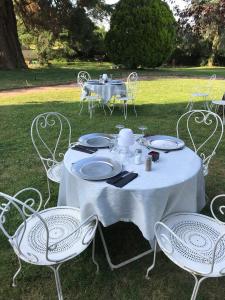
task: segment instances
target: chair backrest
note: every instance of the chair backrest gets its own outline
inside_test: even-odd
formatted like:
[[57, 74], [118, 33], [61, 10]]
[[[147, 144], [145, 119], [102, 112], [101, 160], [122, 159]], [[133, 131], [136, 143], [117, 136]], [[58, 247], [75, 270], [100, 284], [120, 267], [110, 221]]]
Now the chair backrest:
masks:
[[[67, 118], [60, 113], [56, 112], [46, 112], [35, 117], [32, 123], [31, 128], [31, 138], [34, 146], [46, 170], [53, 166], [62, 160], [65, 154], [59, 151], [59, 146], [62, 141], [64, 133], [65, 131], [67, 138], [67, 143], [66, 147], [69, 147], [71, 143], [71, 127], [69, 122]], [[50, 137], [52, 132], [53, 137], [54, 138]]]
[[136, 97], [138, 86], [138, 74], [136, 72], [132, 72], [132, 74], [131, 72], [127, 78], [127, 93], [128, 97], [133, 99], [134, 98]]
[[[176, 127], [177, 138], [182, 138], [181, 129], [183, 123], [185, 123], [185, 130], [188, 137], [190, 141], [194, 151], [200, 156], [203, 162], [204, 174], [207, 175], [208, 171], [208, 166], [212, 157], [216, 154], [216, 150], [220, 143], [222, 138], [224, 129], [223, 127], [223, 123], [219, 115], [210, 111], [204, 110], [193, 110], [185, 113], [178, 119]], [[194, 139], [193, 134], [198, 135], [200, 140]], [[204, 135], [206, 129], [208, 133]]]
[[213, 85], [215, 81], [216, 77], [216, 74], [212, 74], [214, 75], [210, 76], [208, 80], [200, 81], [198, 81], [198, 83], [191, 92], [192, 95], [196, 93], [196, 94], [201, 93], [208, 95], [207, 97], [210, 101], [211, 100], [213, 92]]
[[87, 82], [89, 80], [91, 80], [91, 77], [89, 73], [85, 71], [80, 71], [77, 76], [77, 82], [78, 84], [81, 88], [82, 89], [86, 81]]
[[207, 84], [206, 87], [206, 91], [209, 96], [208, 95], [209, 100], [215, 100], [215, 94], [214, 96], [215, 92], [214, 83], [216, 79], [216, 74], [213, 74], [209, 79]]
[[[98, 222], [97, 216], [93, 215], [89, 217], [83, 222], [80, 223], [75, 229], [71, 227], [71, 233], [68, 229], [67, 235], [57, 241], [50, 238], [50, 232], [52, 229], [52, 222], [49, 227], [47, 217], [46, 218], [42, 216], [42, 212], [57, 209], [59, 208], [51, 208], [40, 212], [40, 208], [42, 204], [42, 198], [41, 194], [37, 189], [31, 188], [26, 188], [17, 193], [13, 196], [8, 195], [0, 192], [0, 228], [5, 236], [6, 236], [17, 255], [29, 258], [29, 261], [37, 263], [39, 260], [37, 256], [31, 253], [25, 253], [24, 246], [21, 250], [21, 244], [25, 236], [25, 232], [28, 225], [28, 219], [36, 217], [40, 221], [39, 228], [42, 228], [42, 234], [46, 234], [44, 238], [45, 248], [45, 254], [46, 260], [53, 262], [60, 262], [59, 257], [53, 253], [56, 247], [74, 236], [79, 232], [82, 231], [82, 238], [81, 242], [85, 248], [90, 244], [94, 237]], [[12, 231], [12, 218], [20, 224]], [[18, 198], [23, 196], [24, 201], [19, 200]], [[29, 197], [25, 194], [29, 192]], [[36, 227], [38, 223], [34, 223]]]

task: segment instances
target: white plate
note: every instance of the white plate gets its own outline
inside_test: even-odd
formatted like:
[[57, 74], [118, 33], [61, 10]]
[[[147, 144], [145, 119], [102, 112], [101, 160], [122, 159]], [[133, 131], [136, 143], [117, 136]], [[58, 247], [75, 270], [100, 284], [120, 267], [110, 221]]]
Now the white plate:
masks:
[[92, 133], [90, 134], [84, 135], [80, 137], [78, 141], [80, 145], [91, 147], [104, 148], [109, 146], [113, 138], [113, 136], [108, 134], [100, 133]]
[[95, 156], [97, 157], [92, 157], [83, 159], [73, 164], [72, 165], [72, 172], [74, 173], [83, 179], [96, 181], [99, 180], [104, 180], [115, 176], [119, 174], [122, 170], [122, 166], [119, 162], [106, 157], [99, 157]]
[[175, 137], [170, 136], [156, 135], [154, 136], [152, 136], [146, 137], [147, 145], [155, 149], [162, 150], [177, 150], [183, 148], [185, 145], [184, 141]]

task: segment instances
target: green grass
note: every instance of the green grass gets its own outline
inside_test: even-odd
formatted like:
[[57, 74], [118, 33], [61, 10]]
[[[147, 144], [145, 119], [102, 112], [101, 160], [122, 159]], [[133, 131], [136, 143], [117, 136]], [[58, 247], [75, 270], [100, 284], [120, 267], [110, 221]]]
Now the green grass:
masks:
[[[80, 70], [86, 70], [90, 73], [92, 77], [97, 77], [98, 79], [99, 74], [105, 73], [112, 74], [114, 78], [121, 77], [125, 78], [131, 70], [116, 70], [111, 63], [103, 62], [82, 62], [78, 61], [73, 63], [59, 63], [53, 62], [50, 67], [41, 67], [37, 65], [30, 66], [30, 69], [26, 70], [20, 70], [8, 71], [0, 70], [0, 90], [18, 88], [23, 87], [27, 87], [71, 83], [75, 81], [77, 75]], [[187, 68], [181, 67], [183, 68], [160, 68], [154, 69], [138, 70], [139, 76], [146, 76], [150, 78], [161, 76], [196, 76], [207, 77], [216, 73], [220, 77], [225, 77], [225, 68], [221, 67], [215, 67], [211, 68], [207, 67], [191, 67]]]
[[[33, 119], [39, 113], [50, 111], [58, 111], [69, 118], [72, 128], [72, 140], [76, 141], [80, 135], [91, 132], [115, 132], [115, 124], [122, 123], [137, 132], [140, 124], [146, 124], [150, 133], [175, 135], [175, 128], [177, 119], [184, 111], [190, 92], [197, 83], [206, 83], [201, 79], [153, 78], [149, 81], [142, 81], [137, 99], [137, 120], [133, 114], [132, 106], [128, 111], [128, 118], [125, 123], [120, 109], [115, 109], [113, 115], [105, 117], [100, 109], [96, 109], [94, 117], [91, 121], [85, 108], [81, 116], [78, 115], [79, 109], [79, 90], [75, 88], [64, 88], [56, 90], [21, 93], [17, 95], [13, 94], [0, 94], [0, 155], [1, 159], [0, 170], [0, 190], [7, 193], [12, 194], [25, 187], [33, 186], [40, 189], [46, 197], [47, 190], [44, 172], [33, 148], [30, 137], [30, 126]], [[83, 253], [78, 261], [72, 260], [64, 264], [61, 270], [62, 285], [65, 299], [127, 300], [152, 299], [150, 300], [190, 299], [191, 292], [194, 284], [192, 277], [170, 262], [161, 252], [158, 256], [156, 266], [152, 273], [150, 282], [144, 279], [146, 269], [152, 260], [152, 256], [146, 257], [121, 269], [111, 272], [106, 262], [102, 246], [98, 236], [97, 241], [97, 259], [100, 265], [100, 274], [95, 276], [95, 268], [91, 261], [91, 253], [90, 249]], [[0, 288], [0, 299], [27, 300], [56, 299], [56, 293], [53, 275], [49, 269], [24, 264], [22, 273], [18, 278], [18, 288], [11, 288], [11, 279], [17, 267], [17, 260], [5, 238], [0, 233], [0, 255], [1, 259], [0, 270], [1, 283]], [[147, 248], [148, 244], [134, 225], [120, 223], [106, 229], [114, 260], [118, 262], [124, 258], [130, 257]], [[210, 166], [210, 172], [206, 180], [206, 190], [210, 198], [225, 191], [224, 184], [224, 163], [225, 143], [224, 137], [215, 157]], [[203, 283], [198, 296], [198, 300], [219, 299], [224, 299], [225, 290], [223, 278], [208, 280]], [[215, 82], [217, 93], [217, 98], [221, 98], [224, 91], [224, 84], [222, 79]], [[56, 205], [59, 186], [52, 184], [53, 193], [50, 205]], [[195, 107], [202, 107], [203, 103], [198, 101]]]

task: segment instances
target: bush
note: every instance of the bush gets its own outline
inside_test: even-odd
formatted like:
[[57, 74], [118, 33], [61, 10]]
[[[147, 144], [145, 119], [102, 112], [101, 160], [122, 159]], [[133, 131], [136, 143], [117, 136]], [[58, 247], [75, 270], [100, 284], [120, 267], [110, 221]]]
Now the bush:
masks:
[[166, 60], [173, 50], [175, 43], [175, 31], [176, 23], [174, 17], [167, 4], [160, 0], [120, 0], [116, 6], [114, 13], [112, 14], [109, 31], [106, 35], [106, 46], [110, 59], [116, 64], [122, 64], [129, 68], [146, 67], [156, 67], [161, 65]]

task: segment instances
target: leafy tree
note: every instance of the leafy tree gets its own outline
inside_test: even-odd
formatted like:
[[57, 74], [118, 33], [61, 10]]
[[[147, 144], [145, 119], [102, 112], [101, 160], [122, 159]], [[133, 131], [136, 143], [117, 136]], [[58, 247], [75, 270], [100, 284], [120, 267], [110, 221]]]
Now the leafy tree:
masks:
[[[85, 22], [81, 23], [83, 27], [88, 26], [92, 32], [96, 29], [95, 26], [90, 26], [91, 18], [96, 18], [101, 19], [110, 12], [110, 6], [105, 4], [105, 0], [23, 0], [0, 0], [0, 68], [22, 68], [26, 67], [18, 38], [15, 14], [22, 20], [28, 33], [31, 32], [36, 39], [39, 39], [40, 33], [44, 32], [41, 37], [42, 41], [46, 42], [47, 34], [49, 42], [51, 43], [60, 37], [60, 35], [63, 31], [67, 30], [71, 23], [71, 18], [73, 19], [75, 9], [82, 11], [85, 16]], [[79, 35], [79, 31], [86, 32], [81, 26], [81, 24], [77, 24], [77, 27], [73, 29], [72, 35], [74, 38]], [[47, 58], [47, 49], [41, 49], [40, 44], [39, 46], [40, 53]], [[79, 43], [85, 43], [87, 35], [85, 34], [80, 37]]]
[[114, 63], [124, 65], [130, 68], [137, 68], [138, 66], [147, 67], [157, 67], [163, 63], [171, 53], [174, 47], [175, 37], [175, 29], [176, 25], [174, 17], [167, 4], [160, 0], [120, 0], [116, 6], [115, 10], [112, 15], [110, 25], [110, 29], [106, 36], [106, 45], [109, 55]]
[[185, 0], [188, 4], [184, 10], [180, 11], [178, 9], [178, 14], [180, 17], [179, 23], [180, 22], [184, 28], [186, 26], [191, 26], [193, 31], [199, 38], [209, 42], [211, 46], [210, 55], [209, 54], [208, 64], [211, 65], [215, 64], [216, 58], [219, 55], [225, 55], [225, 0]]

